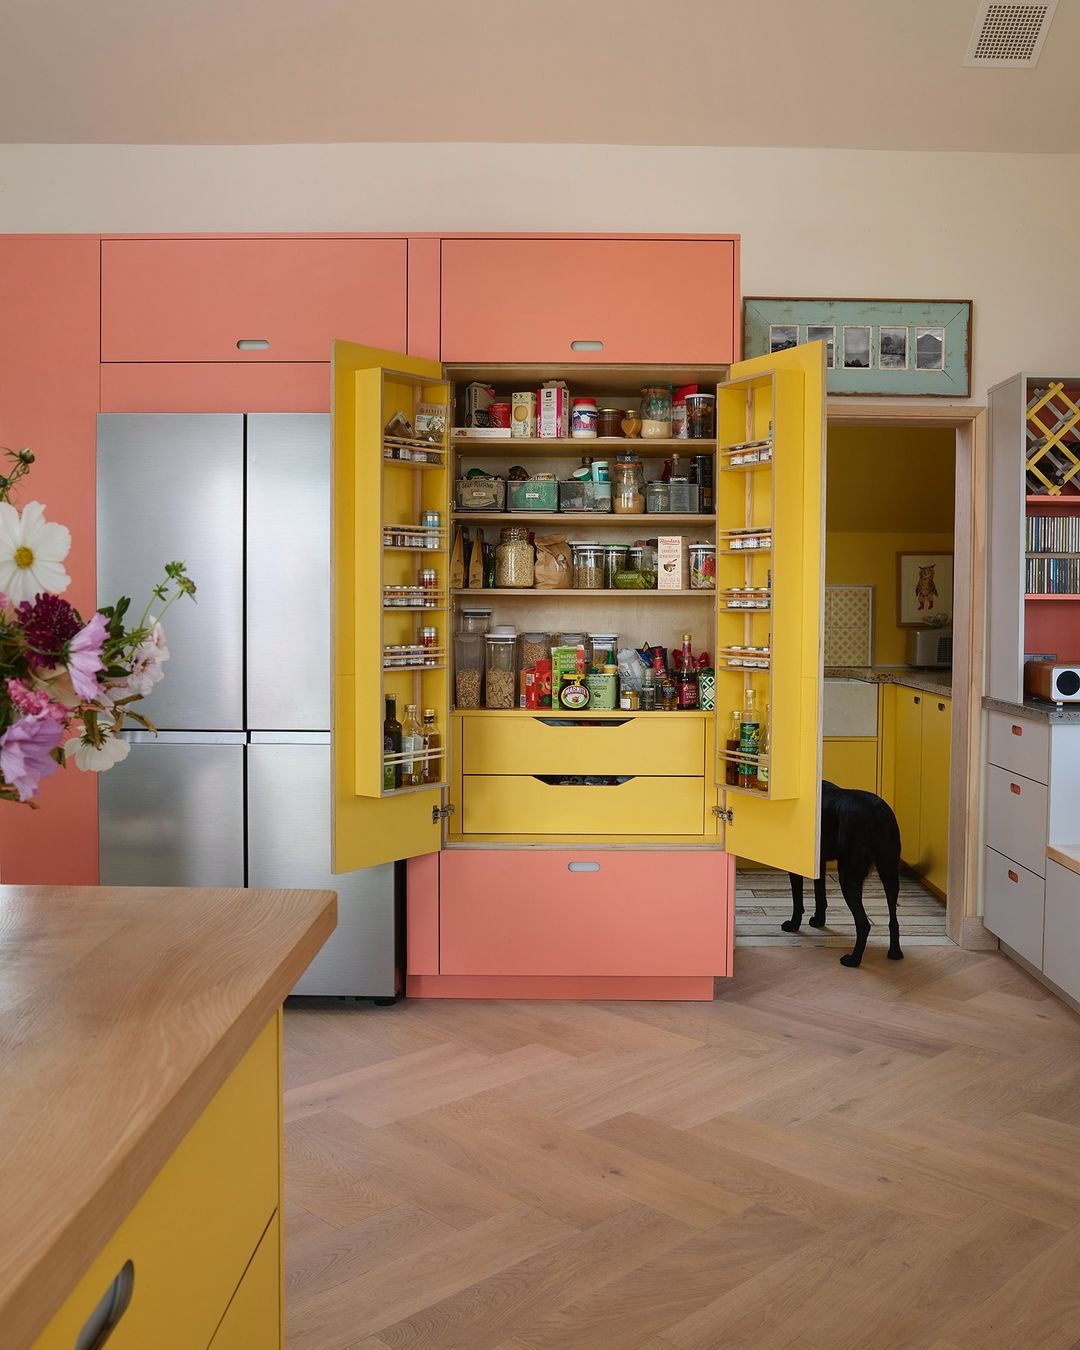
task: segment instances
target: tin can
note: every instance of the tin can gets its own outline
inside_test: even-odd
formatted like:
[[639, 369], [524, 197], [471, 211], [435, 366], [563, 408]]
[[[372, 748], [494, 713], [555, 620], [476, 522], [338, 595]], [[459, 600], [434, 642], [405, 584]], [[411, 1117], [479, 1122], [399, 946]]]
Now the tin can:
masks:
[[716, 674], [714, 669], [708, 668], [699, 671], [698, 676], [699, 698], [699, 707], [705, 711], [714, 711], [716, 704]]
[[512, 437], [535, 438], [537, 434], [536, 411], [536, 391], [514, 392], [511, 397], [511, 411], [510, 428]]
[[511, 403], [503, 401], [493, 401], [488, 407], [489, 426], [497, 428], [509, 428], [511, 424]]

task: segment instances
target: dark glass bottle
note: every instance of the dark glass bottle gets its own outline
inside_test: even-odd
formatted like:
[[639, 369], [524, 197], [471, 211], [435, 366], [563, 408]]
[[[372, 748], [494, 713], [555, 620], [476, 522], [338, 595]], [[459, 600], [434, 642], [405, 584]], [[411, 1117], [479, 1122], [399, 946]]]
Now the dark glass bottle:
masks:
[[385, 701], [386, 712], [383, 731], [384, 741], [384, 762], [383, 785], [385, 791], [402, 787], [402, 764], [400, 758], [390, 760], [389, 756], [400, 756], [402, 749], [402, 726], [396, 716], [396, 696], [387, 694]]

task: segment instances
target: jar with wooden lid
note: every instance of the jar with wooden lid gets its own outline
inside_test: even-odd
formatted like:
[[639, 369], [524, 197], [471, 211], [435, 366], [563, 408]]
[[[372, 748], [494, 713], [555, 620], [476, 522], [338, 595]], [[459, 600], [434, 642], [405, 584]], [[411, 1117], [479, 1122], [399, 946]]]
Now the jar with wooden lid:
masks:
[[502, 529], [499, 543], [496, 548], [495, 573], [495, 584], [497, 588], [514, 588], [523, 589], [532, 588], [535, 583], [535, 548], [529, 541], [529, 531], [523, 526], [509, 526]]

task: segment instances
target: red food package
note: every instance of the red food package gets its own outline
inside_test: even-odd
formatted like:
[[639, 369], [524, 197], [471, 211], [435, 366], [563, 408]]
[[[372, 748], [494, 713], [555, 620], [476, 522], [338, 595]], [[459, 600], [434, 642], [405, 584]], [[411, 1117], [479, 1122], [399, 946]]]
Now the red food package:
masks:
[[538, 707], [552, 707], [552, 664], [550, 659], [543, 659], [536, 662], [534, 668], [538, 703]]

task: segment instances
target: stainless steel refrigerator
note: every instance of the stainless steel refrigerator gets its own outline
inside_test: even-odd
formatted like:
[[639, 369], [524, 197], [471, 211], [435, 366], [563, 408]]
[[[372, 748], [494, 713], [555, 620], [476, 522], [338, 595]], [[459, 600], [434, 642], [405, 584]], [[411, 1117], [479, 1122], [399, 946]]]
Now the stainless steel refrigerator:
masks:
[[339, 893], [338, 927], [293, 993], [392, 998], [400, 991], [403, 869], [392, 864], [336, 877], [330, 871], [330, 417], [316, 414], [107, 414], [98, 419], [97, 464], [98, 590], [103, 602], [128, 594], [139, 613], [165, 561], [183, 558], [198, 588], [197, 602], [177, 601], [164, 622], [170, 655], [163, 680], [139, 706], [159, 729], [158, 737], [132, 731], [132, 753], [100, 781], [100, 847], [102, 884], [327, 887]]

